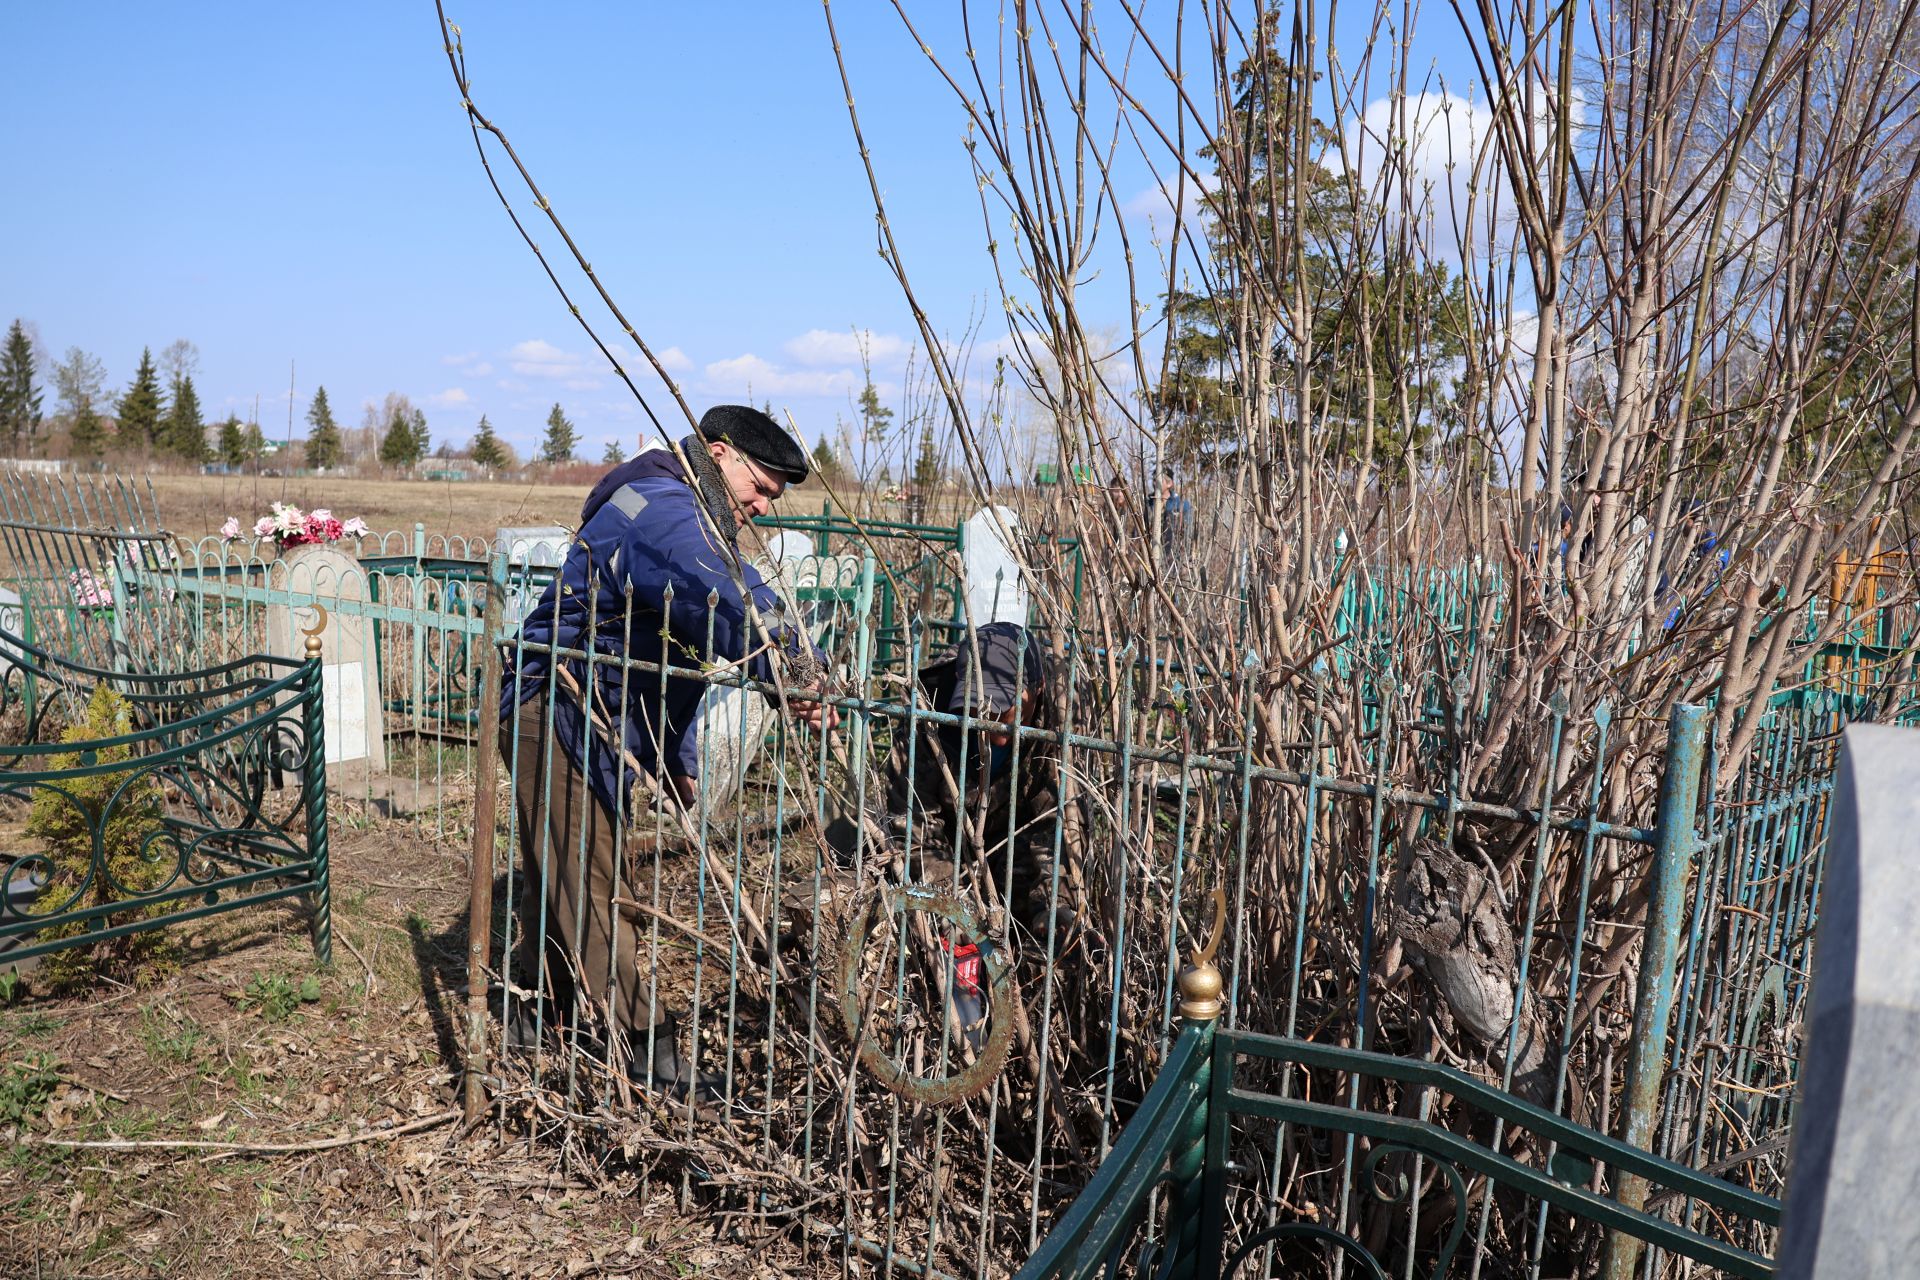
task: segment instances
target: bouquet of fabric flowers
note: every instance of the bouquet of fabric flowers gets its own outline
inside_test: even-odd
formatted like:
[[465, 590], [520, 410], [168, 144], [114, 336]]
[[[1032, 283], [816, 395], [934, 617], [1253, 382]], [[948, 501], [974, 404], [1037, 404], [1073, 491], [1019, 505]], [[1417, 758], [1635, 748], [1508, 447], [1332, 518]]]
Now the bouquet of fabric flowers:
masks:
[[[317, 509], [304, 513], [295, 506], [274, 501], [271, 505], [271, 514], [259, 518], [252, 527], [252, 535], [257, 539], [271, 542], [284, 549], [302, 545], [332, 543], [349, 537], [358, 539], [367, 535], [369, 529], [363, 519], [357, 517], [342, 521], [334, 517], [330, 509]], [[219, 531], [223, 540], [233, 541], [245, 535], [237, 517], [229, 517]]]

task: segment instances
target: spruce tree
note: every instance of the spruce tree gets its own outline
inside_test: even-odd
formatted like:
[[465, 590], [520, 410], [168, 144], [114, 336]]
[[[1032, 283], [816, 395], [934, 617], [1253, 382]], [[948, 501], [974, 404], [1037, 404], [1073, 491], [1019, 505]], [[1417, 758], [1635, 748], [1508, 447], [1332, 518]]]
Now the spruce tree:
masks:
[[508, 461], [506, 451], [484, 414], [478, 425], [477, 433], [470, 447], [470, 454], [475, 463], [490, 472], [506, 467]]
[[626, 460], [625, 452], [617, 440], [608, 440], [604, 449], [602, 461], [608, 464], [620, 464]]
[[922, 496], [929, 494], [938, 483], [940, 475], [940, 462], [931, 422], [924, 424], [913, 476], [914, 489]]
[[230, 468], [239, 469], [246, 460], [246, 442], [237, 416], [230, 415], [220, 426], [218, 451], [221, 461]]
[[414, 440], [414, 461], [428, 456], [430, 452], [430, 436], [424, 411], [414, 408], [411, 414], [410, 424]]
[[257, 475], [266, 447], [266, 439], [262, 430], [257, 422], [249, 422], [242, 431], [241, 449], [244, 460], [251, 463]]
[[117, 404], [118, 436], [122, 448], [155, 448], [159, 446], [163, 419], [163, 408], [159, 381], [149, 347], [144, 349], [133, 381]]
[[183, 373], [174, 381], [170, 405], [162, 430], [164, 444], [167, 452], [183, 460], [197, 464], [205, 461], [207, 453], [204, 424], [196, 391], [190, 374]]
[[571, 462], [577, 438], [574, 426], [564, 415], [560, 406], [556, 401], [547, 420], [547, 429], [542, 448], [542, 461], [551, 464]]
[[9, 328], [4, 348], [0, 350], [0, 443], [9, 448], [15, 447], [23, 440], [31, 442], [42, 421], [42, 392], [34, 387], [32, 345], [19, 318]]
[[344, 445], [340, 429], [332, 414], [324, 386], [318, 388], [308, 411], [307, 418], [310, 428], [305, 447], [305, 459], [307, 467], [324, 470], [339, 466], [344, 456]]
[[382, 465], [399, 469], [409, 468], [419, 460], [418, 439], [413, 418], [406, 410], [396, 408], [381, 442], [378, 456]]
[[98, 456], [105, 443], [104, 423], [99, 420], [96, 404], [103, 397], [105, 372], [100, 360], [77, 347], [70, 347], [65, 356], [53, 366], [53, 378], [63, 411], [68, 432], [70, 453], [89, 457]]
[[105, 424], [90, 402], [82, 403], [75, 412], [69, 430], [69, 452], [74, 459], [97, 459], [103, 454], [106, 441]]

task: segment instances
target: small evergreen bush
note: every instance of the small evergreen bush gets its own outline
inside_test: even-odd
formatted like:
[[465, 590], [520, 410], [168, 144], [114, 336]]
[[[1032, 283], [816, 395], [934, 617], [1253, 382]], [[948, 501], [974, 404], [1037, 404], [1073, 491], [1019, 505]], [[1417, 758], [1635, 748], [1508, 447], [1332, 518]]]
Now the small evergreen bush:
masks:
[[[57, 788], [45, 786], [34, 793], [26, 831], [39, 839], [52, 865], [52, 875], [38, 897], [38, 909], [48, 912], [105, 905], [154, 889], [166, 883], [175, 867], [172, 857], [149, 858], [149, 838], [162, 829], [162, 792], [158, 781], [150, 776], [128, 785], [131, 768], [62, 779]], [[40, 972], [48, 989], [61, 994], [85, 990], [103, 979], [143, 984], [173, 969], [177, 957], [174, 942], [158, 929], [67, 949], [47, 955]], [[104, 684], [92, 694], [84, 719], [63, 733], [61, 742], [77, 746], [123, 735], [132, 731], [128, 703]], [[92, 752], [77, 750], [50, 758], [51, 770], [75, 770], [91, 765], [136, 764], [133, 747], [123, 745]], [[90, 927], [96, 928], [159, 915], [164, 908], [146, 907], [95, 919]], [[50, 938], [77, 936], [88, 926], [69, 924], [47, 932]], [[107, 861], [104, 869], [94, 869], [96, 843]], [[82, 883], [88, 886], [78, 900], [68, 903]]]

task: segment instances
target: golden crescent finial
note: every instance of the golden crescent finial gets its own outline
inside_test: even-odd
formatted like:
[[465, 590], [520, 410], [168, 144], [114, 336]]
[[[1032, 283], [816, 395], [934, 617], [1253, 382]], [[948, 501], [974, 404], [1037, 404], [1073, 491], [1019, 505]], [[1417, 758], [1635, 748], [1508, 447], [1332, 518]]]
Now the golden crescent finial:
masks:
[[302, 634], [306, 637], [304, 646], [307, 658], [317, 658], [320, 654], [322, 647], [320, 636], [325, 630], [329, 621], [328, 610], [322, 605], [316, 603], [310, 606], [319, 619], [314, 626], [302, 629]]

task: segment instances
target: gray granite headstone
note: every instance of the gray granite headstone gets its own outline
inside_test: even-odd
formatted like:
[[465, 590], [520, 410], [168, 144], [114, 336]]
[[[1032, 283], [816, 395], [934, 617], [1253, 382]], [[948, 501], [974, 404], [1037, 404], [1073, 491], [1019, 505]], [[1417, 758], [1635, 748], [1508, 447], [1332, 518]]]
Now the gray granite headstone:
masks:
[[1857, 724], [1846, 729], [1833, 797], [1810, 997], [1777, 1270], [1780, 1280], [1868, 1280], [1920, 1274], [1920, 1080], [1920, 845], [1920, 730]]

